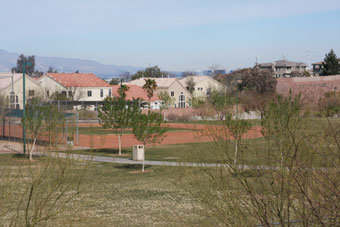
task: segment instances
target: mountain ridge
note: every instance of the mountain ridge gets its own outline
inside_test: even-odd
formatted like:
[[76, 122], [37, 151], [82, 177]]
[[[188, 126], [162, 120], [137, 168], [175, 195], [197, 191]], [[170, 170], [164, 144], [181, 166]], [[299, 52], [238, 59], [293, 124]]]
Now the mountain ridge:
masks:
[[[139, 70], [144, 69], [142, 67], [128, 66], [120, 66], [112, 64], [103, 64], [94, 60], [90, 60], [75, 58], [53, 57], [49, 57], [35, 56], [36, 62], [35, 68], [40, 71], [47, 72], [48, 68], [52, 67], [60, 72], [62, 69], [62, 72], [68, 73], [77, 71], [85, 73], [93, 73], [102, 78], [109, 77], [116, 77], [126, 72], [133, 74]], [[0, 49], [0, 72], [9, 72], [12, 68], [16, 66], [17, 60], [20, 54], [7, 51], [3, 49]]]

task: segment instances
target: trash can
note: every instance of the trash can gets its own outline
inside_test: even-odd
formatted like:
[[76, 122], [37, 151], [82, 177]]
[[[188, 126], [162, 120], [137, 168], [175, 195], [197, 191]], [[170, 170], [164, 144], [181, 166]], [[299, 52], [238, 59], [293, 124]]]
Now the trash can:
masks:
[[144, 145], [136, 145], [134, 146], [133, 147], [133, 160], [136, 161], [140, 161], [144, 160]]

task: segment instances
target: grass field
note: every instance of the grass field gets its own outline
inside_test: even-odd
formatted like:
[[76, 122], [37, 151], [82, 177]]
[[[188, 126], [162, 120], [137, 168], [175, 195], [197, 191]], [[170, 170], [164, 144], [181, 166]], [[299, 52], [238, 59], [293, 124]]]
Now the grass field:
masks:
[[[199, 225], [200, 218], [195, 211], [197, 205], [191, 197], [182, 189], [183, 177], [179, 180], [182, 173], [180, 167], [168, 167], [146, 166], [147, 173], [132, 173], [136, 170], [140, 170], [140, 166], [130, 165], [122, 165], [103, 163], [91, 163], [87, 169], [85, 177], [82, 182], [81, 186], [80, 193], [72, 202], [65, 207], [65, 212], [61, 214], [55, 219], [49, 221], [46, 225], [51, 226], [157, 226], [178, 226]], [[0, 160], [1, 167], [8, 166], [13, 169], [19, 164], [23, 169], [27, 164], [26, 160], [10, 155], [1, 155]], [[22, 179], [15, 185], [19, 189], [28, 179]], [[44, 161], [44, 158], [36, 158], [33, 166], [38, 163]], [[76, 169], [73, 174], [79, 174]], [[0, 223], [2, 218], [0, 214]]]

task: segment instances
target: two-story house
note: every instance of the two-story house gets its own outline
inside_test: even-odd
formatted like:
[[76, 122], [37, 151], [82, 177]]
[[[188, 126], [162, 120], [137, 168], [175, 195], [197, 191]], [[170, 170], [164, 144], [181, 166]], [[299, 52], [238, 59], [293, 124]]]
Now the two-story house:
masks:
[[188, 90], [181, 84], [177, 78], [176, 78], [140, 78], [126, 83], [124, 84], [131, 85], [136, 85], [142, 87], [144, 86], [145, 82], [146, 79], [154, 79], [157, 85], [156, 94], [158, 95], [162, 92], [167, 92], [172, 99], [173, 97], [174, 103], [169, 107], [182, 108], [190, 107], [191, 105], [192, 96]]
[[304, 73], [307, 69], [307, 64], [300, 62], [295, 62], [284, 60], [278, 60], [280, 61], [276, 61], [269, 63], [262, 63], [255, 66], [258, 67], [261, 69], [267, 69], [272, 71], [277, 78], [284, 77], [292, 77], [294, 73], [295, 72], [300, 74]]
[[[83, 101], [84, 103], [89, 102], [102, 101], [108, 96], [112, 96], [112, 90], [110, 85], [100, 78], [90, 73], [47, 73], [40, 78], [39, 81], [40, 84], [46, 97], [51, 97], [58, 92], [60, 96], [60, 94], [69, 100], [76, 101]], [[95, 108], [95, 106], [91, 105], [90, 106], [91, 109]]]
[[[23, 74], [15, 73], [16, 74], [10, 73], [0, 73], [0, 96], [4, 97], [9, 108], [14, 109], [23, 109], [24, 104], [23, 103]], [[41, 96], [42, 92], [41, 88], [38, 82], [32, 78], [26, 75], [25, 78], [25, 86], [26, 104], [29, 99], [34, 97]]]
[[188, 76], [179, 80], [182, 85], [188, 89], [188, 84], [191, 80], [194, 83], [193, 96], [197, 97], [201, 97], [205, 98], [210, 95], [211, 92], [215, 90], [218, 91], [225, 89], [225, 86], [221, 83], [209, 76]]

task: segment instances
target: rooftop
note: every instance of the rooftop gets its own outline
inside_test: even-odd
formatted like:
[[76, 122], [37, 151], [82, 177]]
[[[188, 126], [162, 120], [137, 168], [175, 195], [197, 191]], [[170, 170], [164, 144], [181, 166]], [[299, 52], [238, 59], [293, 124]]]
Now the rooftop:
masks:
[[272, 66], [274, 63], [276, 67], [293, 67], [304, 66], [308, 66], [304, 63], [300, 62], [295, 62], [284, 60], [278, 60], [278, 61], [267, 63], [262, 63], [258, 65], [261, 67], [272, 67]]
[[4, 89], [11, 85], [12, 81], [12, 75], [13, 77], [13, 83], [20, 79], [21, 77], [22, 79], [22, 74], [20, 73], [13, 74], [11, 73], [0, 73], [0, 89]]
[[144, 86], [145, 82], [146, 79], [154, 79], [157, 85], [157, 87], [170, 87], [170, 86], [173, 82], [177, 80], [176, 78], [139, 78], [140, 79], [133, 80], [126, 83], [124, 84], [129, 85], [136, 85], [141, 87]]
[[[146, 92], [145, 91], [142, 87], [135, 85], [126, 85], [130, 88], [129, 89], [126, 93], [126, 99], [131, 101], [138, 98], [142, 100], [148, 101], [149, 99]], [[118, 97], [119, 95], [120, 97], [118, 88], [119, 90], [120, 85], [112, 85], [112, 95]], [[155, 101], [160, 100], [158, 96], [154, 93], [155, 94], [151, 97], [150, 101]]]
[[46, 75], [61, 84], [65, 87], [112, 87], [108, 83], [93, 74], [89, 73], [47, 73]]

